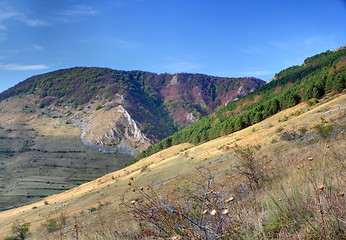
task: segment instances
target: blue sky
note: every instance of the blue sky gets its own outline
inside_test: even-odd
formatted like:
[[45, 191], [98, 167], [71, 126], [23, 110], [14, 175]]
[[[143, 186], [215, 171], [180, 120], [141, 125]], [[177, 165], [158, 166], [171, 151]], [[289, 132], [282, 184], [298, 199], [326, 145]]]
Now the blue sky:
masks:
[[293, 0], [289, 1], [279, 0], [180, 0], [0, 0], [0, 92], [31, 76], [59, 69], [80, 66], [89, 66], [106, 67], [123, 70], [140, 70], [161, 73], [189, 72], [231, 77], [252, 76], [267, 80], [273, 77], [275, 73], [290, 66], [301, 64], [306, 57], [328, 50], [332, 50], [346, 44], [346, 0]]

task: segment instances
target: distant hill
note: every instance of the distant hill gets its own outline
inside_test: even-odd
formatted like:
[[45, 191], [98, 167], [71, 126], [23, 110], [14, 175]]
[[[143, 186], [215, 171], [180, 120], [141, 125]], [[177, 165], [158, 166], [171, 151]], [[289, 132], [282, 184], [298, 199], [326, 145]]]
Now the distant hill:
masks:
[[302, 65], [288, 68], [276, 74], [274, 78], [267, 84], [236, 101], [231, 102], [213, 113], [197, 122], [186, 127], [156, 144], [151, 146], [145, 151], [140, 154], [138, 158], [149, 156], [156, 152], [176, 144], [187, 142], [195, 144], [202, 143], [239, 130], [259, 122], [280, 111], [296, 105], [301, 102], [309, 101], [313, 102], [331, 91], [337, 93], [344, 90], [346, 86], [346, 48], [342, 47], [332, 51], [327, 51], [307, 58]]
[[[214, 111], [219, 107], [251, 92], [263, 85], [264, 81], [254, 78], [226, 78], [197, 74], [180, 73], [176, 74], [160, 74], [138, 71], [121, 71], [103, 68], [95, 68], [77, 67], [69, 69], [60, 70], [32, 77], [1, 93], [0, 101], [16, 96], [31, 94], [35, 99], [36, 106], [26, 106], [35, 112], [49, 114], [55, 117], [67, 117], [69, 122], [81, 126], [85, 137], [84, 142], [98, 149], [108, 151], [115, 151], [135, 155], [148, 146], [172, 134], [178, 129], [193, 123]], [[109, 121], [116, 122], [113, 126], [106, 127]], [[93, 119], [97, 120], [98, 124], [93, 124]], [[128, 126], [132, 126], [129, 130]]]

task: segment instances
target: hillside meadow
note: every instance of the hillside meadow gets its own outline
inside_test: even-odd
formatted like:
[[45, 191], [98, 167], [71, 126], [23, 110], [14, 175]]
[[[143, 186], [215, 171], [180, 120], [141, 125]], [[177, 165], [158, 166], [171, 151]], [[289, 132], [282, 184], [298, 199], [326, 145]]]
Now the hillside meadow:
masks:
[[[149, 200], [154, 200], [152, 204], [174, 206], [182, 216], [199, 216], [209, 223], [230, 223], [226, 226], [221, 225], [225, 239], [344, 239], [346, 230], [345, 201], [344, 192], [346, 188], [346, 143], [345, 139], [346, 95], [342, 94], [328, 95], [316, 103], [310, 105], [305, 102], [280, 112], [258, 123], [244, 129], [196, 146], [186, 143], [176, 145], [143, 159], [132, 165], [62, 193], [50, 196], [39, 202], [6, 211], [0, 213], [0, 236], [11, 236], [11, 228], [14, 223], [30, 223], [28, 239], [140, 239], [144, 237], [181, 237], [185, 239], [193, 239], [194, 226], [182, 221], [173, 230], [166, 226], [159, 227], [148, 223], [148, 215], [139, 208]], [[202, 188], [217, 196], [218, 206], [203, 206], [205, 213], [197, 212], [202, 209], [196, 197]], [[254, 178], [244, 174], [246, 159], [255, 159]], [[165, 212], [159, 211], [167, 223], [176, 217]], [[144, 215], [143, 222], [139, 223], [140, 217], [133, 218], [134, 210], [140, 210]], [[213, 179], [213, 185], [208, 188], [203, 188], [208, 185], [208, 179]], [[47, 228], [52, 221], [57, 224], [55, 228]], [[230, 196], [229, 205], [225, 205]], [[226, 208], [227, 214], [222, 214]], [[183, 226], [187, 231], [182, 230]]]

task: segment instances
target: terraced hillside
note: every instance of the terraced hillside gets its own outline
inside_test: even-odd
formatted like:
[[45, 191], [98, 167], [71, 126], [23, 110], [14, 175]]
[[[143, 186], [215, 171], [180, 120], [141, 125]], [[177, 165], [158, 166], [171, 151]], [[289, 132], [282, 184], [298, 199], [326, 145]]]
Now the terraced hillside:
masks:
[[[58, 118], [54, 118], [44, 115], [30, 114], [25, 107], [29, 105], [31, 98], [24, 97], [22, 98], [13, 98], [7, 101], [0, 102], [0, 172], [0, 210], [4, 210], [33, 202], [43, 197], [58, 193], [72, 188], [78, 185], [94, 179], [112, 171], [122, 168], [125, 163], [129, 161], [132, 157], [125, 154], [107, 154], [97, 151], [91, 149], [82, 144], [80, 140], [80, 128], [64, 123]], [[23, 103], [18, 105], [19, 101]]]

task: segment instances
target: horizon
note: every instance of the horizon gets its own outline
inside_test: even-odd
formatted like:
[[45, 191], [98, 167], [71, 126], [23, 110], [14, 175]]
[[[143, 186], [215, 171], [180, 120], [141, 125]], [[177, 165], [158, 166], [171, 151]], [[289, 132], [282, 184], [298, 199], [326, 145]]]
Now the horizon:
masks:
[[178, 1], [140, 0], [107, 0], [100, 2], [89, 0], [64, 0], [57, 2], [38, 0], [0, 0], [0, 92], [1, 92], [32, 76], [67, 68], [71, 68], [79, 66], [108, 68], [127, 71], [136, 70], [157, 73], [197, 73], [222, 77], [254, 77], [267, 81], [280, 71], [291, 66], [302, 64], [305, 58], [328, 50], [332, 50], [345, 45], [346, 32], [342, 31], [346, 9], [346, 0], [318, 1], [300, 1], [280, 2], [269, 0], [261, 2], [251, 1], [232, 1], [213, 3], [206, 0]]

